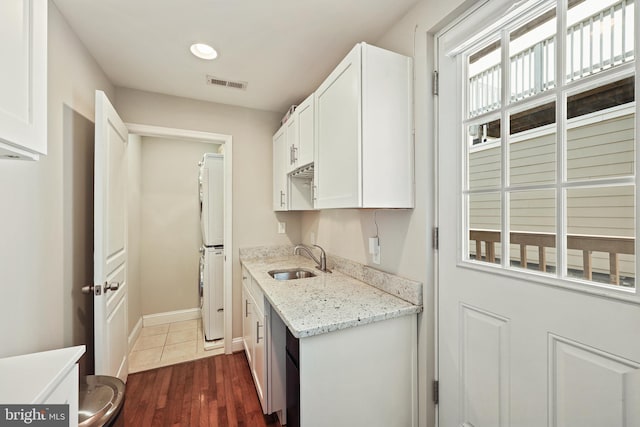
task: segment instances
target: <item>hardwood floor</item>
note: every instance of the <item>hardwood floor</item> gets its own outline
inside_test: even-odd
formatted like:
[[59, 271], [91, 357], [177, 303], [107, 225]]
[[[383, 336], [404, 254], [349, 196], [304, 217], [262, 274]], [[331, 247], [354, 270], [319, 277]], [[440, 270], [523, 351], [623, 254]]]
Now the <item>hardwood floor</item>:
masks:
[[246, 358], [243, 352], [230, 355], [220, 355], [129, 375], [127, 379], [124, 412], [124, 426], [147, 426], [208, 426], [281, 427], [276, 416], [264, 416], [257, 395]]

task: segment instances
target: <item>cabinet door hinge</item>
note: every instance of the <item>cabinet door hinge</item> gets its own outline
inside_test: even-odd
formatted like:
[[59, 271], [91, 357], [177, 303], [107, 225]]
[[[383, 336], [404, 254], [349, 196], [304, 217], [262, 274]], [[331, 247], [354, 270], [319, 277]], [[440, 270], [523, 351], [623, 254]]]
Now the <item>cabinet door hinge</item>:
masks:
[[433, 390], [433, 401], [436, 406], [439, 402], [439, 381], [435, 380], [434, 379], [432, 386]]
[[434, 71], [433, 73], [432, 90], [432, 94], [435, 95], [439, 95], [439, 76], [438, 71]]
[[433, 249], [439, 249], [439, 227], [434, 227], [433, 230], [432, 240], [433, 244]]

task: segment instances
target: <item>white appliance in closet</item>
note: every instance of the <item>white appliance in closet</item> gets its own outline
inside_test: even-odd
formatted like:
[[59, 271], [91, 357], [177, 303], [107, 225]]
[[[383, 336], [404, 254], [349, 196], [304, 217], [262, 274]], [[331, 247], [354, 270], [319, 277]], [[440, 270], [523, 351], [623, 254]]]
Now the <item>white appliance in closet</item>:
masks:
[[224, 156], [220, 154], [207, 153], [200, 162], [199, 181], [200, 215], [203, 245], [200, 250], [200, 276], [198, 284], [204, 336], [206, 341], [214, 341], [224, 338], [224, 232], [223, 209], [224, 195]]

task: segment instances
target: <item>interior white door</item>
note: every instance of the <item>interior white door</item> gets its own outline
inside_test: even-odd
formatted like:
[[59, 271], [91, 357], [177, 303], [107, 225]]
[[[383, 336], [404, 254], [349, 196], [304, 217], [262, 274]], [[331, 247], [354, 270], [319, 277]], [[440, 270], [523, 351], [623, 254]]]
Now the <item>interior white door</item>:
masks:
[[116, 376], [125, 381], [128, 373], [127, 319], [128, 289], [126, 281], [127, 255], [127, 206], [126, 202], [127, 164], [126, 152], [128, 136], [127, 129], [106, 96], [102, 91], [96, 91], [95, 112], [96, 118], [95, 131], [94, 212], [94, 299], [95, 371], [97, 375], [105, 375]]
[[437, 65], [440, 78], [437, 102], [438, 222], [439, 229], [438, 272], [438, 368], [439, 390], [438, 422], [441, 427], [460, 426], [490, 427], [505, 426], [638, 426], [637, 406], [640, 362], [640, 306], [636, 303], [527, 280], [524, 274], [496, 274], [489, 268], [475, 268], [465, 261], [462, 253], [463, 243], [468, 237], [464, 231], [462, 186], [464, 141], [461, 123], [462, 109], [459, 102], [463, 81], [458, 57], [446, 55], [449, 48], [477, 32], [479, 23], [491, 21], [492, 17], [482, 7], [474, 12], [474, 18], [464, 20], [437, 38]]

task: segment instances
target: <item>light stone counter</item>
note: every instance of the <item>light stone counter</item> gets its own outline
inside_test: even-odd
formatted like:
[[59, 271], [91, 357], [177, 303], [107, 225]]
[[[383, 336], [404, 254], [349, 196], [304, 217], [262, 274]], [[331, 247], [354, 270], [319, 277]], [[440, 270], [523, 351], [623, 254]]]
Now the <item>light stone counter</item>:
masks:
[[[303, 256], [286, 256], [247, 258], [241, 256], [241, 262], [260, 288], [271, 305], [283, 320], [294, 336], [301, 338], [421, 312], [423, 306], [413, 304], [340, 272], [336, 270], [331, 273], [323, 273], [316, 269], [313, 261]], [[268, 273], [271, 269], [305, 268], [314, 272], [316, 277], [283, 281], [275, 280]]]

